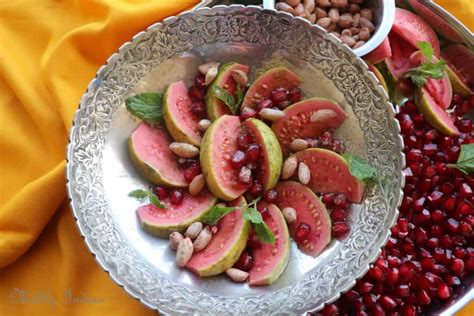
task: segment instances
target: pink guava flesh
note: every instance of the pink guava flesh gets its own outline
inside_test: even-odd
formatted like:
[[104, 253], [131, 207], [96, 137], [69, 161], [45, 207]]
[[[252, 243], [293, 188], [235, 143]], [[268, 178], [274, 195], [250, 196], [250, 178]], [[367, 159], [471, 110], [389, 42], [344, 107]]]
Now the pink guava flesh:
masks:
[[[259, 161], [258, 178], [261, 183], [265, 184], [269, 182], [270, 174], [269, 175], [270, 158], [265, 150], [260, 150], [261, 156]], [[260, 145], [260, 148], [263, 148], [264, 140], [258, 128], [254, 125], [252, 121], [245, 121], [244, 126], [249, 130], [250, 134], [254, 136], [256, 143]]]
[[167, 93], [167, 102], [172, 119], [181, 131], [193, 140], [195, 144], [200, 144], [202, 138], [198, 126], [200, 118], [193, 114], [191, 110], [191, 99], [188, 94], [188, 89], [183, 81], [179, 81], [171, 84], [168, 88]]
[[213, 171], [217, 175], [219, 185], [224, 186], [226, 191], [237, 197], [243, 194], [248, 189], [248, 185], [242, 184], [239, 179], [239, 169], [232, 166], [231, 161], [232, 155], [238, 150], [237, 141], [237, 137], [241, 128], [241, 123], [239, 117], [227, 115], [221, 122], [219, 128], [217, 129], [211, 142], [211, 147], [210, 152], [213, 153], [211, 159], [211, 164]]
[[463, 45], [459, 44], [452, 44], [443, 49], [441, 55], [444, 60], [448, 62], [463, 81], [474, 91], [474, 52], [473, 52]]
[[282, 210], [287, 207], [291, 207], [295, 209], [297, 213], [297, 221], [289, 225], [292, 236], [296, 229], [301, 223], [305, 223], [311, 227], [308, 238], [308, 242], [298, 246], [301, 251], [306, 254], [314, 257], [320, 254], [330, 242], [331, 238], [331, 222], [327, 211], [325, 207], [318, 197], [307, 187], [297, 182], [291, 181], [282, 181], [274, 188], [278, 193], [277, 199], [275, 203]]
[[363, 200], [364, 186], [363, 182], [359, 180], [350, 173], [348, 164], [343, 157], [332, 151], [318, 148], [312, 148], [297, 152], [293, 155], [297, 156], [298, 162], [304, 162], [309, 168], [311, 173], [310, 182], [306, 185], [315, 192], [326, 193], [336, 193], [341, 192], [345, 194], [351, 202], [359, 203]]
[[388, 69], [394, 78], [398, 80], [405, 72], [414, 67], [414, 63], [410, 59], [413, 53], [417, 51], [417, 48], [411, 46], [402, 38], [395, 33], [391, 31], [388, 36], [392, 51], [392, 56], [386, 59], [386, 64]]
[[131, 138], [133, 149], [137, 157], [152, 168], [167, 182], [177, 186], [187, 186], [187, 182], [181, 169], [179, 168], [177, 156], [169, 149], [169, 145], [174, 141], [172, 139], [164, 127], [158, 127], [154, 128], [146, 123], [141, 123], [137, 129], [132, 133]]
[[372, 51], [364, 56], [363, 58], [367, 61], [373, 64], [376, 64], [392, 56], [392, 51], [390, 46], [390, 42], [387, 36], [380, 45]]
[[[275, 271], [283, 271], [287, 262], [281, 262], [288, 260], [282, 257], [289, 255], [289, 242], [287, 232], [285, 232], [286, 224], [279, 208], [272, 204], [265, 202], [260, 202], [258, 205], [259, 209], [264, 207], [267, 208], [269, 214], [264, 220], [267, 225], [273, 233], [275, 237], [275, 242], [273, 245], [268, 243], [261, 243], [261, 247], [257, 248], [252, 251], [252, 255], [254, 262], [253, 268], [249, 271], [249, 282], [250, 286], [265, 285], [269, 284], [269, 278], [279, 277], [274, 275]], [[285, 266], [281, 266], [283, 263]]]
[[[228, 251], [237, 241], [245, 223], [243, 217], [242, 210], [238, 209], [231, 212], [224, 216], [216, 225], [218, 229], [216, 234], [214, 234], [208, 246], [201, 251], [193, 255], [186, 265], [188, 269], [199, 275], [199, 271], [210, 268], [214, 264], [220, 261], [226, 255]], [[228, 204], [231, 206], [239, 206], [244, 200], [242, 197]], [[239, 257], [240, 253], [236, 255], [236, 261]]]
[[445, 20], [436, 14], [428, 8], [419, 0], [408, 0], [410, 5], [416, 13], [420, 16], [433, 27], [433, 29], [446, 38], [453, 42], [463, 42], [462, 38]]
[[394, 23], [391, 30], [402, 38], [414, 48], [418, 49], [417, 43], [421, 41], [429, 42], [433, 48], [435, 56], [439, 56], [440, 52], [440, 46], [439, 41], [436, 34], [432, 28], [422, 18], [411, 12], [407, 10], [396, 7]]
[[[313, 138], [318, 136], [330, 129], [336, 129], [343, 123], [347, 116], [340, 106], [330, 100], [319, 98], [313, 98], [296, 103], [285, 109], [285, 116], [275, 122], [272, 126], [272, 128], [281, 146], [284, 155], [287, 155], [290, 151], [290, 145], [292, 141], [297, 138]], [[322, 121], [315, 122], [311, 122], [311, 118], [312, 114], [320, 110], [330, 110], [334, 112], [335, 116], [332, 116]]]
[[278, 88], [283, 88], [290, 90], [296, 87], [300, 84], [301, 80], [294, 72], [289, 69], [285, 67], [278, 67], [269, 70], [256, 79], [256, 81], [251, 85], [246, 94], [241, 107], [249, 107], [254, 108], [259, 101], [263, 100], [270, 99], [272, 91]]
[[422, 104], [420, 104], [421, 100], [418, 101], [419, 108], [425, 117], [428, 122], [439, 130], [440, 128], [443, 133], [456, 136], [460, 134], [459, 130], [454, 124], [453, 120], [446, 111], [442, 108], [428, 91], [424, 88], [422, 88], [421, 91], [422, 96], [425, 98], [425, 102]]
[[182, 203], [178, 205], [173, 205], [166, 199], [161, 202], [165, 205], [165, 208], [160, 208], [152, 204], [145, 205], [138, 208], [136, 212], [140, 222], [152, 226], [162, 227], [182, 225], [184, 223], [192, 223], [196, 219], [203, 215], [215, 202], [215, 198], [206, 189], [201, 193], [194, 196], [190, 195], [188, 192], [184, 192], [184, 197]]

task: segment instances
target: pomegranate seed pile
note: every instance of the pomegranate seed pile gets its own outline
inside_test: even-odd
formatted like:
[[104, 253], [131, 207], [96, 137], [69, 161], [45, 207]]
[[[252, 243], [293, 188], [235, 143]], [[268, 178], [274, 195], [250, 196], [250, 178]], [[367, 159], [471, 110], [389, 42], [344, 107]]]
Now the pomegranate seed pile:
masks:
[[[405, 144], [406, 163], [404, 197], [396, 225], [392, 229], [392, 234], [381, 254], [365, 276], [349, 291], [333, 304], [328, 305], [319, 313], [324, 315], [414, 315], [425, 312], [456, 298], [456, 289], [463, 286], [463, 278], [474, 272], [474, 236], [473, 232], [474, 218], [474, 175], [467, 175], [456, 169], [447, 167], [447, 163], [456, 163], [461, 145], [474, 142], [474, 133], [471, 120], [456, 118], [455, 123], [462, 135], [456, 137], [449, 137], [441, 134], [428, 125], [413, 102], [407, 101], [396, 116], [400, 123]], [[451, 105], [456, 115], [463, 115], [474, 107], [474, 96], [465, 99], [455, 94]], [[332, 212], [331, 217], [340, 217]]]

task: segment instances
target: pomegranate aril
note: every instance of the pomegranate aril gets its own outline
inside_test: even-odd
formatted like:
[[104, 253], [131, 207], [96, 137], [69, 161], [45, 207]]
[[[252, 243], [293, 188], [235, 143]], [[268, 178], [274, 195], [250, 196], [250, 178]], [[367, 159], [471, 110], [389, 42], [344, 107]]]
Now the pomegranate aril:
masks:
[[301, 244], [305, 243], [303, 242], [308, 238], [311, 228], [308, 224], [304, 223], [300, 223], [297, 228], [295, 232], [293, 237], [296, 242], [296, 243]]
[[241, 120], [245, 120], [249, 118], [255, 118], [257, 116], [257, 112], [253, 109], [249, 107], [244, 107], [241, 109], [241, 113], [240, 116]]
[[251, 169], [246, 166], [242, 166], [240, 170], [238, 178], [241, 183], [246, 184], [248, 185], [252, 183], [252, 178], [253, 180]]
[[410, 116], [411, 115], [403, 114], [400, 123], [401, 130], [403, 134], [408, 135], [412, 133], [414, 123]]
[[416, 293], [416, 295], [417, 303], [421, 305], [427, 305], [431, 303], [431, 299], [427, 292], [423, 289], [422, 289]]
[[458, 233], [465, 236], [470, 236], [472, 232], [472, 227], [469, 223], [465, 222], [462, 222], [459, 224]]
[[249, 193], [255, 197], [260, 196], [263, 192], [263, 187], [261, 183], [256, 179], [255, 179], [251, 188], [250, 189]]
[[424, 133], [424, 137], [423, 137], [425, 142], [428, 143], [432, 141], [437, 138], [438, 134], [437, 130], [431, 129]]
[[277, 88], [271, 92], [271, 100], [276, 103], [280, 102], [281, 101], [287, 100], [289, 96], [289, 92], [287, 89], [283, 88]]
[[450, 270], [457, 275], [460, 275], [463, 271], [464, 273], [464, 261], [461, 259], [453, 259], [450, 266]]
[[250, 134], [245, 132], [242, 132], [238, 134], [237, 140], [237, 144], [239, 148], [245, 150], [249, 145], [251, 141], [251, 137], [252, 138]]
[[156, 186], [154, 190], [155, 195], [161, 200], [163, 200], [169, 196], [169, 190], [166, 188], [158, 186]]
[[397, 305], [393, 298], [387, 295], [384, 295], [379, 298], [379, 301], [381, 305], [382, 305], [384, 309], [389, 311], [395, 309]]
[[458, 277], [454, 276], [448, 276], [446, 279], [446, 284], [452, 287], [461, 285], [461, 281]]
[[470, 199], [471, 198], [473, 194], [472, 195], [472, 190], [470, 186], [466, 183], [464, 183], [461, 185], [460, 192], [460, 196], [466, 199]]
[[423, 157], [423, 155], [421, 151], [417, 149], [412, 149], [408, 152], [407, 157], [407, 162], [414, 162], [418, 163], [422, 161]]
[[424, 145], [422, 150], [424, 155], [425, 155], [429, 157], [433, 156], [437, 151], [438, 149], [436, 144], [428, 144]]
[[447, 195], [452, 193], [454, 190], [454, 186], [450, 183], [444, 182], [446, 183], [441, 184], [440, 188], [439, 188], [441, 192], [442, 192]]
[[293, 103], [289, 100], [284, 100], [282, 101], [281, 101], [277, 104], [277, 108], [281, 110], [283, 110], [292, 104]]
[[413, 209], [415, 212], [419, 212], [422, 211], [425, 203], [426, 198], [425, 197], [421, 197], [421, 198], [415, 200], [413, 204]]
[[247, 155], [249, 161], [255, 162], [259, 160], [260, 156], [260, 146], [257, 144], [250, 144], [247, 149], [246, 151], [246, 155]]
[[433, 267], [436, 262], [434, 258], [423, 258], [419, 260], [423, 268], [424, 269], [430, 271], [432, 267]]
[[330, 216], [333, 222], [341, 222], [345, 221], [347, 217], [346, 212], [345, 210], [341, 209], [333, 209], [335, 210], [331, 211]]
[[425, 230], [423, 228], [417, 227], [414, 231], [415, 237], [415, 241], [417, 244], [418, 245], [423, 245], [427, 240], [427, 234]]
[[437, 294], [440, 299], [447, 299], [451, 296], [449, 286], [444, 283], [442, 283], [438, 285], [437, 290]]
[[401, 284], [395, 288], [395, 293], [400, 297], [408, 297], [410, 294], [410, 289], [408, 285], [406, 284]]
[[262, 208], [258, 208], [258, 210], [262, 216], [262, 217], [264, 220], [268, 218], [270, 215], [270, 214], [267, 208], [265, 207], [260, 207]]
[[456, 219], [452, 218], [450, 218], [447, 220], [446, 227], [447, 229], [450, 233], [455, 234], [457, 231], [459, 227], [459, 223]]
[[231, 162], [232, 166], [237, 169], [238, 168], [242, 167], [245, 163], [247, 158], [245, 152], [241, 151], [242, 150], [238, 150], [232, 155]]
[[189, 167], [184, 170], [184, 177], [187, 182], [191, 182], [194, 178], [195, 177], [201, 173], [201, 169], [199, 164], [197, 163], [193, 163], [189, 165]]
[[470, 119], [465, 119], [458, 121], [456, 125], [461, 133], [470, 133], [472, 130], [472, 123]]
[[374, 305], [377, 301], [377, 299], [376, 295], [370, 293], [368, 294], [363, 295], [362, 300], [365, 306], [370, 307]]
[[326, 305], [320, 312], [322, 315], [326, 316], [330, 316], [337, 315], [338, 311], [339, 311], [336, 305], [334, 304], [328, 304], [330, 305]]
[[447, 153], [448, 161], [452, 163], [455, 163], [457, 160], [459, 155], [460, 149], [460, 147], [455, 145], [448, 149]]
[[184, 195], [182, 191], [180, 190], [173, 190], [170, 195], [170, 200], [171, 204], [176, 205], [180, 205], [182, 202], [184, 198]]
[[378, 282], [383, 281], [385, 276], [384, 273], [379, 267], [375, 266], [376, 267], [372, 267], [369, 271], [369, 275], [376, 281]]
[[442, 200], [444, 194], [442, 192], [438, 191], [433, 191], [428, 197], [428, 199], [431, 203], [433, 205], [438, 205]]
[[396, 268], [391, 268], [393, 269], [389, 269], [386, 275], [386, 282], [391, 285], [396, 285], [399, 279], [399, 270]]
[[265, 108], [269, 108], [273, 107], [273, 103], [272, 100], [268, 99], [265, 99], [263, 100], [259, 102], [258, 101], [257, 108], [259, 110], [261, 110]]
[[195, 101], [203, 101], [204, 99], [204, 89], [201, 89], [195, 86], [191, 86], [188, 90], [188, 94], [191, 99]]
[[472, 214], [473, 214], [474, 210], [472, 206], [469, 202], [465, 201], [464, 201], [457, 207], [456, 212], [461, 215], [466, 216]]
[[453, 254], [456, 258], [463, 259], [466, 255], [467, 251], [464, 248], [460, 247], [455, 247], [453, 250]]
[[439, 240], [440, 240], [440, 246], [444, 248], [449, 249], [452, 247], [453, 243], [452, 237], [449, 235], [444, 235], [442, 236], [441, 236]]
[[336, 238], [345, 236], [349, 231], [349, 227], [347, 223], [343, 222], [337, 222], [339, 223], [334, 223], [332, 227], [332, 235]]
[[264, 193], [264, 200], [267, 202], [272, 203], [277, 199], [278, 195], [277, 191], [273, 190], [269, 190]]
[[332, 193], [327, 193], [329, 194], [324, 194], [322, 198], [322, 202], [327, 206], [329, 207], [333, 205], [334, 199], [334, 194]]
[[455, 211], [454, 210], [456, 206], [456, 198], [452, 196], [450, 196], [444, 201], [443, 206], [443, 210], [449, 213], [453, 211]]
[[241, 270], [246, 271], [250, 271], [253, 266], [253, 257], [249, 255], [249, 253], [245, 251], [244, 251], [239, 258], [235, 264], [234, 267]]
[[364, 294], [370, 293], [373, 289], [374, 285], [372, 283], [366, 282], [361, 282], [363, 283], [359, 283], [358, 286], [359, 293]]
[[334, 198], [334, 205], [339, 208], [344, 209], [346, 208], [347, 204], [347, 198], [345, 194], [343, 193], [338, 193]]
[[292, 103], [296, 103], [300, 101], [302, 98], [302, 93], [300, 88], [296, 87], [289, 91], [288, 98]]

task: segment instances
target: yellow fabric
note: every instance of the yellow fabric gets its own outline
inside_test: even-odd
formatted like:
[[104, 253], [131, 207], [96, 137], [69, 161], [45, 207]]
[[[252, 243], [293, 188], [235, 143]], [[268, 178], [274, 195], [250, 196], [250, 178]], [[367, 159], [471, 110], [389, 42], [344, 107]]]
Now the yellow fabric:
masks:
[[[55, 1], [51, 0], [2, 0], [0, 4], [0, 315], [142, 315], [154, 313], [129, 296], [100, 269], [86, 248], [77, 230], [65, 197], [64, 161], [67, 133], [82, 93], [100, 66], [124, 42], [130, 39], [134, 34], [166, 16], [175, 14], [195, 4], [197, 0], [173, 0], [137, 1], [116, 0], [112, 1], [86, 0]], [[473, 0], [438, 1], [473, 29]], [[465, 310], [463, 315], [474, 314], [474, 305]]]

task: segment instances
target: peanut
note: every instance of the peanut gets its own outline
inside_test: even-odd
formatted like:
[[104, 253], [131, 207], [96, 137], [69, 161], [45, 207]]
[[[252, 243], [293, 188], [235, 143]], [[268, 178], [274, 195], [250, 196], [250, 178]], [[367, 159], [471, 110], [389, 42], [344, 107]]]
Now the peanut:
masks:
[[328, 26], [327, 31], [328, 32], [332, 32], [336, 30], [337, 29], [337, 25], [336, 23], [332, 23]]
[[360, 23], [360, 13], [358, 13], [354, 15], [353, 18], [352, 26], [355, 27], [359, 27]]
[[183, 235], [181, 233], [177, 232], [174, 232], [170, 234], [169, 239], [169, 244], [171, 249], [175, 250], [177, 249], [180, 242], [180, 241], [184, 239]]
[[212, 238], [212, 233], [210, 228], [209, 227], [205, 227], [200, 233], [194, 242], [193, 247], [194, 245], [194, 252], [198, 252], [206, 248], [210, 242]]
[[351, 14], [355, 14], [360, 12], [361, 10], [360, 6], [357, 4], [350, 4], [349, 7], [349, 11]]
[[211, 84], [212, 82], [216, 77], [218, 73], [218, 68], [216, 67], [211, 67], [207, 72], [205, 76], [205, 80], [204, 85], [206, 86]]
[[228, 276], [235, 282], [243, 282], [248, 278], [249, 274], [250, 273], [234, 268], [230, 268], [225, 271]]
[[271, 121], [275, 121], [285, 116], [285, 114], [283, 111], [275, 109], [267, 108], [260, 110], [259, 113], [258, 113], [261, 118], [266, 119]]
[[282, 0], [285, 2], [289, 5], [293, 7], [294, 6], [295, 6], [301, 2], [301, 0]]
[[339, 21], [339, 16], [340, 18], [339, 11], [337, 8], [331, 8], [328, 13], [328, 15], [331, 20], [331, 22], [336, 23]]
[[303, 5], [306, 11], [308, 11], [310, 13], [314, 12], [315, 6], [315, 0], [303, 0]]
[[288, 4], [284, 2], [277, 2], [275, 8], [277, 9], [275, 10], [286, 12], [292, 14], [294, 14], [294, 10], [293, 7]]
[[304, 162], [300, 162], [298, 168], [298, 179], [300, 182], [301, 183], [305, 185], [309, 183], [311, 177], [311, 173], [309, 168]]
[[242, 85], [240, 86], [245, 86], [248, 82], [248, 78], [247, 73], [241, 70], [232, 70], [231, 75], [233, 79], [234, 79], [236, 83]]
[[198, 175], [194, 177], [189, 185], [189, 193], [193, 196], [194, 196], [201, 192], [205, 186], [205, 179], [203, 175], [201, 174]]
[[318, 7], [325, 8], [331, 7], [331, 2], [328, 0], [316, 0], [316, 4]]
[[291, 207], [286, 207], [284, 208], [283, 208], [282, 212], [287, 223], [290, 224], [294, 223], [295, 222], [297, 218], [297, 214], [295, 209]]
[[170, 150], [178, 156], [182, 158], [191, 158], [199, 155], [199, 149], [191, 144], [174, 142], [169, 145]]
[[364, 28], [361, 28], [359, 33], [358, 36], [359, 34], [359, 39], [363, 41], [367, 41], [370, 37], [370, 32], [368, 28], [366, 27], [362, 27]]
[[282, 168], [281, 174], [281, 178], [285, 180], [286, 179], [290, 178], [295, 172], [297, 168], [298, 162], [296, 157], [292, 156], [291, 156], [284, 161]]
[[360, 11], [361, 17], [368, 19], [370, 21], [374, 20], [373, 19], [373, 13], [371, 9], [370, 9], [365, 8]]
[[189, 238], [194, 240], [199, 234], [202, 230], [203, 228], [203, 224], [200, 222], [195, 222], [188, 227], [185, 233], [185, 236]]
[[322, 109], [316, 111], [311, 114], [310, 121], [314, 123], [319, 122], [323, 122], [329, 119], [333, 118], [337, 116], [337, 113], [332, 110], [326, 109]]
[[316, 18], [317, 19], [315, 14], [314, 13], [310, 15], [309, 18], [310, 23], [314, 24], [316, 22]]
[[193, 253], [193, 245], [191, 239], [187, 237], [180, 241], [178, 246], [177, 248], [176, 259], [178, 266], [183, 267], [184, 267], [191, 257]]
[[203, 132], [207, 130], [211, 124], [211, 121], [207, 119], [203, 119], [198, 122], [198, 126], [199, 130]]
[[315, 12], [316, 16], [316, 20], [318, 20], [322, 18], [327, 17], [327, 12], [325, 10], [318, 7], [316, 7]]
[[366, 42], [364, 41], [358, 40], [360, 41], [357, 41], [355, 45], [354, 44], [353, 49], [355, 49], [363, 46]]
[[360, 19], [360, 26], [363, 27], [367, 27], [371, 33], [375, 30], [375, 27], [373, 23], [369, 20], [368, 19], [361, 16]]
[[296, 15], [303, 14], [305, 9], [304, 8], [303, 4], [300, 3], [294, 7], [294, 14]]
[[212, 68], [219, 68], [220, 64], [216, 62], [209, 62], [205, 64], [199, 66], [198, 69], [203, 75], [206, 75], [208, 71]]
[[353, 18], [351, 14], [344, 13], [344, 14], [340, 16], [338, 23], [339, 26], [344, 29], [347, 28], [351, 27], [351, 26], [353, 23]]
[[295, 139], [291, 142], [290, 146], [290, 149], [293, 151], [300, 151], [306, 149], [308, 146], [308, 144], [306, 140], [302, 139]]
[[345, 35], [341, 35], [341, 40], [342, 42], [350, 47], [353, 47], [355, 45], [356, 41], [350, 36]]
[[327, 17], [326, 17], [319, 19], [316, 24], [323, 28], [327, 29], [331, 23], [331, 19]]
[[343, 31], [342, 29], [341, 35], [344, 36], [352, 36], [352, 33], [350, 29], [344, 29]]

